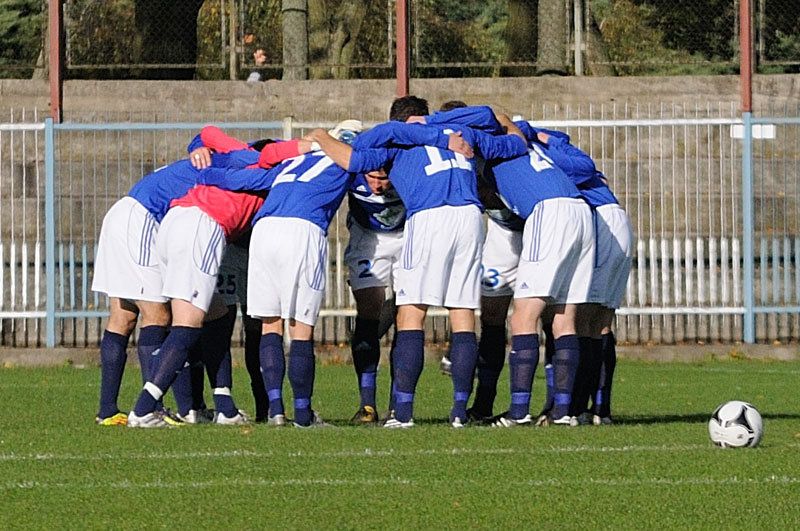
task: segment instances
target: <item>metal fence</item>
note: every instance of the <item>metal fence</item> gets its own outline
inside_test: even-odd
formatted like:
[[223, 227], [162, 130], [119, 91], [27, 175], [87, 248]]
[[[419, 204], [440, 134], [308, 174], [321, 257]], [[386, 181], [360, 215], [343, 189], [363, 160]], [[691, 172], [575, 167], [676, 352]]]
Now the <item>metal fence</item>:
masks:
[[[503, 0], [488, 2], [473, 0], [408, 0], [411, 76], [416, 77], [465, 77], [551, 73], [587, 75], [650, 75], [734, 73], [738, 72], [739, 0]], [[63, 3], [64, 54], [69, 77], [110, 78], [246, 79], [252, 69], [260, 69], [265, 77], [281, 78], [283, 70], [287, 14], [302, 10], [307, 21], [308, 73], [312, 78], [394, 78], [396, 34], [396, 0], [308, 2], [302, 0], [210, 0], [133, 2], [129, 0], [68, 0]], [[46, 64], [48, 1], [22, 0], [8, 6], [10, 16], [0, 20], [0, 77], [27, 77]], [[753, 7], [754, 54], [757, 73], [796, 72], [800, 61], [800, 14], [797, 3], [788, 0], [755, 0]], [[263, 62], [256, 63], [253, 53], [260, 48], [266, 52]]]
[[[554, 113], [547, 109], [531, 110], [536, 125], [569, 132], [574, 143], [592, 156], [631, 217], [636, 238], [633, 268], [624, 305], [617, 316], [618, 339], [633, 343], [741, 341], [747, 314], [755, 314], [756, 341], [787, 341], [798, 338], [800, 323], [800, 118], [778, 116], [741, 120], [732, 106], [702, 107], [671, 106], [560, 109], [558, 120], [541, 115]], [[0, 125], [0, 344], [16, 346], [97, 345], [108, 301], [90, 290], [97, 238], [105, 211], [135, 182], [158, 167], [185, 156], [185, 147], [204, 123], [145, 123], [57, 124], [22, 115], [20, 122]], [[343, 254], [347, 239], [345, 203], [329, 229], [330, 249], [323, 317], [316, 331], [319, 342], [337, 344], [347, 340], [354, 308], [345, 277]], [[280, 122], [219, 124], [240, 138], [300, 136], [311, 127], [332, 125], [286, 121]], [[446, 320], [438, 310], [428, 321], [428, 338], [440, 342], [447, 339]]]

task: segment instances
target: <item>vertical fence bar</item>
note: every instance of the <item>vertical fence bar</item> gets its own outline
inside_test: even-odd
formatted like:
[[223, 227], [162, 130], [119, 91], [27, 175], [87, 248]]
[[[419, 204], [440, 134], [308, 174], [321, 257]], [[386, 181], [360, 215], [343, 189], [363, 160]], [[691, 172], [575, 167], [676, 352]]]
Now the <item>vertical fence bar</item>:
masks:
[[744, 306], [743, 327], [744, 343], [754, 343], [755, 339], [754, 284], [754, 262], [753, 227], [754, 223], [753, 214], [752, 136], [752, 117], [751, 112], [743, 112], [744, 132], [742, 151], [742, 185], [743, 255], [743, 276], [744, 280], [743, 293]]
[[55, 347], [55, 220], [54, 211], [55, 195], [54, 186], [55, 160], [54, 137], [54, 118], [46, 118], [45, 123], [45, 225], [46, 301], [46, 315], [45, 319], [46, 327], [46, 347], [51, 348]]

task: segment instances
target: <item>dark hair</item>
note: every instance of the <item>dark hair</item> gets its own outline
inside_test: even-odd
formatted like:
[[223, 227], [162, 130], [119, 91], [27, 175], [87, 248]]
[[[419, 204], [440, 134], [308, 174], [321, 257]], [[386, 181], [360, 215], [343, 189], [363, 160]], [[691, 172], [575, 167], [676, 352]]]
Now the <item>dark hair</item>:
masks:
[[390, 120], [404, 122], [411, 116], [424, 116], [429, 114], [428, 102], [424, 99], [414, 96], [406, 96], [404, 97], [395, 99], [390, 109]]
[[442, 104], [439, 110], [443, 112], [449, 111], [458, 108], [463, 108], [468, 106], [466, 103], [460, 100], [451, 100]]
[[271, 143], [275, 143], [275, 140], [271, 139], [263, 139], [253, 142], [250, 146], [251, 148], [257, 151], [262, 151], [265, 146]]

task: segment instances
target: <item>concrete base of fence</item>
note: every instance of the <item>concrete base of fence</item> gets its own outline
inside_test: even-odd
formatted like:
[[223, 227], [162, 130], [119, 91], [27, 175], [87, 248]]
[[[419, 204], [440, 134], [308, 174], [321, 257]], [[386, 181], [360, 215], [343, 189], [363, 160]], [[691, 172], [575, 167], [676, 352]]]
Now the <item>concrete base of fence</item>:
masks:
[[[685, 345], [631, 346], [617, 345], [618, 358], [658, 363], [663, 362], [699, 362], [716, 360], [729, 361], [749, 360], [772, 361], [800, 361], [800, 345], [740, 345]], [[41, 348], [2, 348], [0, 352], [0, 365], [5, 368], [18, 367], [70, 366], [81, 367], [92, 367], [99, 366], [99, 353], [97, 349], [68, 348], [47, 349]], [[316, 348], [317, 357], [323, 365], [352, 364], [349, 347], [320, 346]], [[426, 351], [426, 359], [430, 362], [438, 362], [446, 351], [437, 347], [428, 347]], [[244, 365], [243, 349], [234, 347], [232, 354], [235, 365]], [[137, 365], [135, 349], [129, 349], [128, 363]], [[388, 359], [388, 348], [384, 347], [382, 353], [382, 360], [385, 364]]]

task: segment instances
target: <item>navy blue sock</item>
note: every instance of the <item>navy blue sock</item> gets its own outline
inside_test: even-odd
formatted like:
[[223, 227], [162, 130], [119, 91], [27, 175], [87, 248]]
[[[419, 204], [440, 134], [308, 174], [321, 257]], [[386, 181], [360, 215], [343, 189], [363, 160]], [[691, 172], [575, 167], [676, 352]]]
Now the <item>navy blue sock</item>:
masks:
[[157, 364], [158, 352], [168, 333], [168, 327], [164, 326], [153, 325], [140, 328], [137, 343], [137, 353], [142, 374], [142, 382], [143, 386], [151, 378], [154, 373], [154, 368]]
[[268, 395], [269, 403], [269, 416], [273, 417], [277, 415], [285, 415], [285, 411], [282, 396], [283, 382], [285, 371], [285, 361], [283, 343], [283, 339], [281, 335], [276, 333], [269, 333], [261, 336], [260, 347], [261, 373], [262, 371], [263, 384]]
[[247, 321], [256, 321], [249, 318], [244, 318], [244, 326], [245, 340], [244, 353], [245, 363], [250, 379], [251, 390], [253, 395], [255, 407], [255, 421], [262, 421], [268, 419], [269, 405], [269, 401], [262, 377], [261, 371], [260, 356], [261, 326], [259, 320], [256, 326]]
[[617, 359], [615, 348], [615, 338], [613, 333], [609, 333], [602, 336], [602, 362], [598, 382], [598, 389], [595, 394], [593, 407], [594, 413], [602, 417], [609, 417], [611, 404], [611, 388]]
[[473, 387], [473, 383], [478, 354], [478, 346], [475, 332], [456, 332], [452, 334], [451, 343], [450, 358], [452, 363], [451, 370], [454, 394], [453, 406], [450, 416], [452, 420], [457, 417], [466, 422], [466, 407]]
[[554, 381], [553, 357], [555, 349], [551, 323], [543, 323], [543, 331], [545, 338], [545, 354], [544, 363], [546, 387], [546, 394], [545, 403], [542, 410], [542, 414], [547, 414], [553, 409]]
[[394, 382], [395, 390], [395, 418], [401, 422], [409, 422], [413, 416], [413, 404], [415, 390], [423, 368], [424, 356], [424, 330], [406, 330], [397, 332], [397, 342], [393, 357], [395, 378]]
[[110, 417], [118, 413], [117, 400], [127, 358], [126, 348], [129, 336], [119, 334], [105, 330], [100, 345], [101, 371], [101, 381], [98, 417], [102, 419]]
[[478, 381], [473, 407], [483, 416], [491, 416], [497, 389], [497, 383], [505, 361], [506, 331], [505, 326], [482, 325], [481, 336], [478, 346], [477, 377]]
[[378, 332], [379, 320], [366, 319], [357, 317], [355, 327], [351, 341], [351, 350], [359, 387], [361, 406], [376, 407], [376, 378], [378, 365], [380, 357], [380, 349]]
[[554, 379], [554, 403], [551, 415], [553, 419], [559, 419], [570, 414], [570, 408], [571, 396], [574, 385], [579, 359], [579, 342], [577, 336], [572, 334], [556, 338], [554, 342], [555, 352], [553, 357]]
[[288, 377], [292, 388], [294, 401], [294, 422], [302, 426], [308, 426], [314, 418], [311, 406], [315, 373], [315, 363], [313, 349], [313, 340], [292, 340], [289, 353]]
[[146, 383], [135, 406], [134, 410], [137, 415], [142, 416], [155, 410], [157, 402], [173, 382], [178, 372], [186, 363], [190, 350], [200, 338], [201, 332], [200, 328], [176, 326], [172, 328], [161, 347], [161, 359], [158, 369], [152, 379]]
[[511, 419], [521, 419], [528, 415], [534, 374], [539, 360], [539, 345], [538, 334], [522, 334], [512, 336], [512, 343], [509, 358], [511, 403], [509, 413]]
[[389, 354], [390, 376], [390, 382], [389, 405], [388, 410], [391, 412], [395, 410], [396, 406], [396, 390], [395, 379], [394, 356], [394, 352], [396, 347], [397, 337], [397, 332], [395, 332]]
[[589, 389], [590, 368], [592, 357], [591, 346], [592, 348], [591, 338], [586, 336], [578, 336], [579, 350], [578, 364], [574, 383], [570, 401], [570, 410], [569, 415], [578, 417], [585, 409], [588, 401]]
[[231, 396], [232, 382], [232, 366], [230, 350], [232, 332], [235, 319], [235, 312], [228, 312], [224, 317], [204, 323], [201, 344], [201, 351], [202, 359], [206, 369], [212, 390], [215, 409], [227, 417], [232, 417], [238, 414], [238, 410]]
[[191, 363], [188, 358], [182, 367], [177, 373], [174, 380], [171, 385], [173, 394], [179, 415], [187, 415], [193, 404], [192, 395], [192, 381], [191, 374], [192, 370]]

